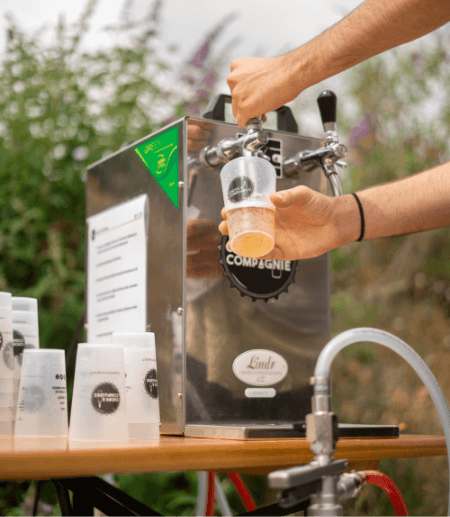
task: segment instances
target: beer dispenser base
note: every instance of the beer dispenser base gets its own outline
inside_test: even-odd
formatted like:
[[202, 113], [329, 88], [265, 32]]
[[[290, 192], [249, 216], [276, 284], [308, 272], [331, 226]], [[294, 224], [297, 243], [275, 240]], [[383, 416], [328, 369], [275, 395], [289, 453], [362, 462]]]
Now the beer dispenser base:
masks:
[[[185, 430], [185, 436], [240, 440], [257, 439], [288, 438], [306, 438], [306, 422], [300, 422], [296, 423], [288, 422], [284, 423], [280, 422], [274, 423], [259, 424], [241, 422], [238, 424], [233, 424], [225, 422], [221, 424], [207, 425], [202, 423], [197, 425], [193, 424], [186, 425]], [[399, 427], [395, 425], [374, 425], [339, 423], [339, 438], [350, 437], [359, 438], [357, 437], [390, 438], [399, 437]]]

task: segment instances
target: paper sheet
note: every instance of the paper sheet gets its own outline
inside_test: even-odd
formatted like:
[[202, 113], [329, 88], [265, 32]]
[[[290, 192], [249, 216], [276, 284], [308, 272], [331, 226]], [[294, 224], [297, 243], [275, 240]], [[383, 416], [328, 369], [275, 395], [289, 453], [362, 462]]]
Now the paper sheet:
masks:
[[87, 334], [89, 343], [111, 343], [111, 332], [146, 332], [147, 254], [146, 215], [148, 211], [148, 195], [142, 195], [131, 200], [93, 216], [88, 219], [88, 275], [87, 288], [88, 308], [87, 317], [88, 329]]

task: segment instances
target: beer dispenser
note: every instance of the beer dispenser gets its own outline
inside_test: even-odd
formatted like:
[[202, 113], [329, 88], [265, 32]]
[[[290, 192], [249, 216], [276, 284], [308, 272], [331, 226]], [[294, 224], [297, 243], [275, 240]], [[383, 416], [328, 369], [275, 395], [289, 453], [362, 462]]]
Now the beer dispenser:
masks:
[[[325, 134], [323, 139], [300, 136], [290, 108], [283, 106], [277, 110], [277, 129], [264, 130], [260, 119], [253, 119], [246, 129], [225, 121], [225, 103], [232, 101], [230, 96], [218, 95], [210, 102], [203, 119], [185, 117], [89, 166], [87, 173], [86, 290], [87, 315], [86, 340], [92, 343], [109, 343], [113, 332], [150, 331], [155, 333], [158, 371], [158, 392], [161, 416], [161, 433], [230, 438], [293, 436], [293, 423], [302, 421], [311, 410], [312, 388], [309, 383], [318, 355], [330, 338], [330, 271], [329, 254], [301, 261], [273, 261], [237, 256], [227, 248], [228, 237], [218, 235], [223, 199], [219, 174], [223, 165], [249, 151], [270, 161], [277, 171], [277, 191], [303, 185], [327, 195], [329, 185], [334, 196], [341, 194], [336, 170], [347, 151], [338, 141], [336, 130], [336, 95], [326, 90], [318, 98]], [[206, 120], [212, 125], [205, 144], [200, 150], [188, 149], [188, 126]]]

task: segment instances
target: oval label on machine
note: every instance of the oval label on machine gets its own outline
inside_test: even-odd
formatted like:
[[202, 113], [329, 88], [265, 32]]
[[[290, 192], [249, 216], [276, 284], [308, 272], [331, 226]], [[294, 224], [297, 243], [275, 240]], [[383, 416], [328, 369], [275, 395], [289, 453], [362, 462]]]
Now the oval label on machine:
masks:
[[288, 372], [288, 365], [285, 359], [280, 355], [274, 351], [263, 349], [257, 349], [244, 352], [235, 358], [232, 367], [233, 371], [237, 378], [248, 385], [257, 386], [270, 386], [280, 382], [284, 379]]
[[245, 391], [245, 396], [248, 398], [271, 398], [275, 397], [276, 393], [276, 389], [270, 387], [268, 388], [246, 388]]

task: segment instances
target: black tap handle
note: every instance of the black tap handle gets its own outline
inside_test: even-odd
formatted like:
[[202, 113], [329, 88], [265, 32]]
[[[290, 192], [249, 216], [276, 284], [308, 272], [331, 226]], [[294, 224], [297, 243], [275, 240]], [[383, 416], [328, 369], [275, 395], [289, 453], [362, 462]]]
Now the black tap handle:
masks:
[[329, 90], [325, 90], [319, 95], [317, 100], [323, 124], [330, 122], [337, 122], [337, 97], [333, 91]]
[[[217, 120], [215, 121], [225, 121], [225, 104], [233, 102], [231, 95], [225, 94], [218, 94], [210, 101], [202, 118]], [[282, 106], [275, 110], [277, 114], [277, 129], [283, 131], [295, 133], [298, 134], [298, 127], [291, 110], [288, 106]]]

